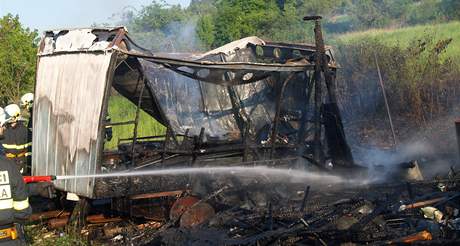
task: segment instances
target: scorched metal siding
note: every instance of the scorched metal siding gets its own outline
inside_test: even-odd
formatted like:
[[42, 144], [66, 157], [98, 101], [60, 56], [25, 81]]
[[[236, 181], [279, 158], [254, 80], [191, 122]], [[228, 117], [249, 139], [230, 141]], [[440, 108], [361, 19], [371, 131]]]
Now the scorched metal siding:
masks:
[[[32, 159], [33, 175], [76, 175], [93, 174], [97, 172], [99, 150], [103, 143], [104, 139], [101, 135], [101, 127], [100, 118], [107, 85], [108, 74], [113, 52], [70, 53], [39, 57], [36, 82], [34, 112], [33, 153]], [[87, 197], [93, 197], [94, 180], [88, 179], [71, 179], [54, 182], [56, 187], [63, 190]]]

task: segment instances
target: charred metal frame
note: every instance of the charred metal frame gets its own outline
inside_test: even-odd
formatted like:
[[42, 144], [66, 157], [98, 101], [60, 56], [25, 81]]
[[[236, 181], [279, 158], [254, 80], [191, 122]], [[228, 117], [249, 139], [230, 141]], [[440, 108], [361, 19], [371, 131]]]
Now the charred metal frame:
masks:
[[[42, 57], [76, 53], [106, 54], [109, 49], [112, 55], [110, 69], [107, 73], [102, 109], [97, 127], [98, 141], [102, 141], [98, 154], [105, 155], [103, 140], [105, 126], [133, 125], [132, 137], [117, 139], [118, 151], [107, 153], [107, 158], [118, 158], [115, 164], [101, 155], [95, 166], [95, 173], [107, 170], [129, 170], [157, 166], [173, 167], [179, 163], [186, 165], [207, 165], [212, 159], [227, 164], [237, 165], [254, 161], [270, 162], [277, 159], [285, 163], [292, 163], [291, 158], [305, 159], [321, 167], [326, 155], [323, 133], [328, 131], [324, 122], [322, 83], [324, 77], [330, 102], [335, 103], [334, 74], [337, 66], [330, 50], [324, 46], [319, 21], [317, 21], [315, 31], [316, 46], [267, 42], [254, 37], [238, 41], [225, 48], [194, 56], [160, 56], [141, 48], [130, 39], [124, 28], [106, 29], [78, 29], [66, 39], [59, 39], [71, 31], [48, 32], [39, 48]], [[135, 118], [122, 122], [105, 122], [110, 94], [112, 87], [132, 102], [136, 109]], [[174, 85], [170, 85], [177, 77], [194, 93], [201, 93], [202, 107], [197, 102], [184, 110], [175, 108], [170, 109], [162, 104], [173, 103], [169, 94], [161, 98], [163, 92], [176, 96], [183, 96]], [[159, 136], [139, 136], [140, 112], [141, 108], [167, 127], [166, 133]], [[214, 96], [217, 100], [224, 97], [224, 102], [212, 110], [214, 101], [205, 98]], [[200, 125], [191, 123], [190, 129], [184, 122], [197, 120], [204, 123]], [[192, 80], [199, 83], [197, 87], [188, 87], [187, 83]], [[92, 180], [93, 193], [100, 182]], [[168, 116], [172, 113], [184, 118], [178, 120]], [[333, 120], [341, 122], [338, 111]], [[54, 42], [62, 42], [57, 50]], [[203, 75], [202, 70], [208, 70], [207, 75]], [[110, 182], [104, 186], [111, 188]], [[162, 85], [171, 86], [170, 90]], [[68, 70], [69, 75], [74, 71]], [[159, 78], [158, 83], [153, 80]], [[335, 127], [343, 131], [340, 126]]]
[[[143, 93], [145, 88], [144, 77], [142, 77], [142, 81], [141, 90], [139, 98], [136, 109], [135, 122], [133, 132], [133, 137], [131, 153], [132, 154], [132, 158], [131, 162], [134, 167], [135, 163], [135, 146], [137, 142], [138, 132], [139, 117], [141, 104], [142, 103]], [[138, 80], [138, 85], [135, 87], [138, 87], [141, 80], [141, 79]]]
[[[146, 140], [163, 139], [162, 148], [156, 151], [160, 156], [161, 164], [168, 158], [167, 154], [178, 155], [191, 155], [195, 161], [198, 155], [226, 152], [242, 151], [242, 160], [247, 161], [250, 148], [255, 154], [260, 150], [269, 150], [269, 159], [273, 159], [276, 148], [297, 149], [299, 154], [315, 164], [320, 165], [324, 162], [324, 155], [322, 141], [322, 115], [321, 111], [322, 101], [322, 80], [324, 76], [329, 102], [336, 104], [335, 86], [333, 77], [334, 72], [330, 70], [330, 64], [336, 69], [335, 63], [330, 63], [332, 54], [327, 55], [321, 31], [320, 17], [306, 18], [304, 20], [315, 20], [315, 46], [310, 47], [317, 50], [313, 58], [315, 64], [298, 69], [293, 66], [284, 81], [276, 84], [277, 97], [275, 104], [275, 114], [270, 135], [270, 145], [251, 144], [249, 138], [249, 129], [251, 123], [247, 121], [248, 117], [246, 116], [240, 100], [233, 91], [231, 84], [233, 80], [228, 73], [224, 71], [224, 79], [230, 82], [227, 88], [229, 97], [232, 103], [233, 114], [240, 130], [242, 144], [232, 144], [223, 146], [207, 147], [205, 151], [201, 150], [203, 129], [196, 141], [188, 141], [188, 134], [183, 134], [183, 146], [186, 142], [195, 143], [191, 150], [186, 150], [180, 147], [175, 135], [167, 124], [166, 135], [143, 137], [137, 137], [137, 126], [139, 122], [139, 113], [142, 102], [143, 88], [136, 107], [136, 117], [134, 121], [110, 124], [115, 125], [135, 123], [133, 138], [118, 139], [118, 144], [125, 141], [132, 140], [131, 156], [134, 165], [135, 145], [138, 140]], [[302, 114], [298, 136], [298, 143], [293, 145], [277, 144], [277, 138], [280, 121], [280, 112], [283, 101], [283, 93], [290, 80], [298, 73], [307, 73], [313, 69], [313, 77], [305, 76], [310, 79], [304, 83], [307, 94], [307, 104]], [[243, 69], [250, 69], [255, 66], [261, 69], [268, 64], [236, 63], [231, 66], [224, 66], [203, 62], [190, 61], [185, 64], [182, 60], [166, 59], [152, 55], [126, 53], [130, 55], [146, 59], [164, 66], [186, 76], [196, 76], [183, 71], [177, 68], [183, 65], [204, 67], [226, 69], [232, 69], [226, 71], [233, 71]], [[293, 50], [298, 51], [302, 56], [302, 46], [296, 47], [273, 43], [262, 48], [271, 50], [263, 53], [285, 61], [295, 57]], [[303, 147], [305, 136], [312, 129], [314, 130], [313, 143], [313, 156], [304, 155], [305, 146]], [[313, 119], [307, 118], [308, 104], [314, 90], [314, 114]], [[118, 34], [114, 41], [114, 45], [119, 45], [122, 41]], [[175, 149], [169, 148], [171, 136], [174, 141]], [[308, 122], [313, 122], [313, 127], [308, 131]], [[292, 52], [281, 52], [281, 49], [290, 49]], [[280, 54], [291, 54], [287, 57], [280, 57]], [[227, 62], [221, 54], [221, 62]], [[338, 120], [341, 121], [341, 116], [337, 115]], [[253, 46], [254, 50], [261, 46]], [[121, 29], [119, 35], [124, 35]], [[246, 82], [251, 83], [252, 79]]]
[[278, 134], [278, 127], [280, 119], [279, 120], [280, 116], [281, 104], [283, 100], [283, 95], [287, 84], [292, 78], [295, 74], [291, 72], [288, 76], [282, 83], [278, 90], [278, 97], [276, 103], [276, 108], [274, 120], [272, 133], [271, 138], [271, 145], [270, 158], [273, 158], [273, 153], [275, 149], [276, 138]]

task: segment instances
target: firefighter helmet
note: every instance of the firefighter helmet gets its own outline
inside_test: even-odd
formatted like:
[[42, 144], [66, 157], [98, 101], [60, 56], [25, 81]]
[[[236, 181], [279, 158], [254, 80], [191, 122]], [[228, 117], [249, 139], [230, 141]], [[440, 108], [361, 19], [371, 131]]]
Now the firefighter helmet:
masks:
[[5, 110], [6, 120], [6, 122], [15, 122], [18, 120], [19, 120], [21, 112], [19, 106], [16, 104], [11, 104], [7, 106], [6, 106], [4, 110]]
[[3, 126], [5, 124], [6, 120], [6, 115], [4, 110], [1, 106], [0, 108], [0, 126]]
[[33, 107], [32, 106], [34, 99], [34, 94], [32, 93], [28, 93], [24, 94], [21, 98], [21, 106], [27, 108]]

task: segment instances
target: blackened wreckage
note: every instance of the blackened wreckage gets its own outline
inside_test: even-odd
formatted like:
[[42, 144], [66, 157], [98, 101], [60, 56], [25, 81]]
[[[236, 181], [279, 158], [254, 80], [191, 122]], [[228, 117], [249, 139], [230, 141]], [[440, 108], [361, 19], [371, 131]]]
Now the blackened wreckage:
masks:
[[[339, 111], [335, 101], [334, 82], [337, 65], [331, 49], [324, 47], [321, 35], [316, 35], [319, 46], [268, 42], [256, 37], [242, 39], [203, 54], [157, 54], [139, 47], [128, 35], [124, 28], [107, 29], [83, 29], [47, 31], [40, 44], [34, 112], [34, 140], [33, 175], [80, 175], [100, 173], [102, 169], [113, 171], [192, 166], [246, 165], [265, 164], [287, 167], [312, 164], [324, 169], [332, 165], [339, 167], [349, 167], [354, 165], [345, 137]], [[177, 177], [142, 177], [99, 179], [90, 178], [55, 182], [57, 188], [89, 198], [115, 197], [135, 194], [183, 189], [190, 183], [189, 176]], [[166, 136], [137, 136], [138, 112], [134, 120], [125, 122], [112, 122], [111, 125], [134, 124], [133, 138], [119, 140], [119, 149], [115, 152], [104, 151], [104, 133], [108, 102], [112, 88], [167, 127]]]
[[[355, 164], [346, 140], [335, 92], [335, 77], [338, 67], [332, 49], [324, 45], [318, 17], [306, 18], [315, 21], [315, 45], [268, 42], [256, 37], [244, 38], [203, 54], [154, 53], [139, 46], [131, 39], [124, 28], [58, 30], [46, 32], [40, 44], [34, 106], [33, 175], [85, 175], [106, 172], [159, 169], [180, 167], [235, 166], [263, 166], [307, 170], [312, 168], [331, 173], [356, 173], [363, 169]], [[304, 183], [294, 183], [268, 177], [245, 177], [235, 178], [230, 175], [192, 175], [70, 179], [55, 182], [58, 189], [91, 199], [112, 198], [112, 209], [127, 212], [130, 218], [136, 217], [135, 207], [152, 208], [152, 203], [134, 205], [133, 200], [150, 199], [171, 196], [179, 196], [172, 206], [169, 199], [154, 202], [158, 207], [168, 207], [158, 230], [140, 232], [135, 229], [128, 242], [137, 244], [246, 245], [316, 245], [339, 244], [343, 242], [393, 244], [427, 241], [442, 243], [456, 241], [460, 230], [458, 212], [458, 172], [452, 169], [447, 179], [421, 182], [417, 162], [408, 162], [398, 166], [413, 170], [407, 174], [416, 182], [353, 186], [328, 186], [326, 178], [320, 188]], [[135, 119], [122, 122], [106, 122], [108, 102], [113, 89], [138, 106]], [[117, 151], [104, 150], [105, 127], [109, 124], [115, 126], [131, 124], [135, 127], [131, 138], [119, 139]], [[141, 109], [167, 128], [164, 136], [138, 136], [139, 113]]]

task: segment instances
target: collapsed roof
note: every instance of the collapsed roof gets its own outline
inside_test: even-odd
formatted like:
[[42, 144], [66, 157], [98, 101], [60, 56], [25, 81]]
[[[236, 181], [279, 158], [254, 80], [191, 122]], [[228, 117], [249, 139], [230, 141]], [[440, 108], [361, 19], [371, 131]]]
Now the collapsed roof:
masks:
[[[303, 72], [313, 69], [315, 46], [267, 42], [257, 37], [250, 37], [235, 41], [214, 50], [201, 54], [164, 54], [160, 56], [142, 48], [131, 39], [124, 28], [112, 29], [87, 29], [63, 30], [56, 32], [47, 32], [38, 55], [44, 56], [75, 52], [105, 52], [112, 50], [119, 52], [117, 65], [112, 84], [116, 90], [136, 104], [142, 91], [141, 108], [164, 125], [169, 126], [177, 134], [184, 134], [187, 130], [189, 135], [199, 135], [201, 128], [205, 128], [205, 137], [219, 139], [238, 138], [242, 122], [252, 122], [251, 130], [255, 131], [272, 122], [274, 117], [274, 97], [267, 91], [272, 90], [277, 80], [282, 80], [290, 73], [297, 73], [286, 93], [287, 98], [294, 97], [283, 105], [282, 111], [300, 111], [299, 105], [304, 103], [304, 95], [295, 95], [307, 78]], [[330, 66], [336, 66], [329, 49]], [[146, 87], [143, 91], [140, 80], [144, 80]]]

